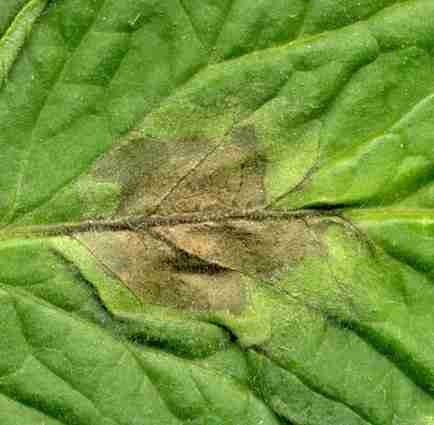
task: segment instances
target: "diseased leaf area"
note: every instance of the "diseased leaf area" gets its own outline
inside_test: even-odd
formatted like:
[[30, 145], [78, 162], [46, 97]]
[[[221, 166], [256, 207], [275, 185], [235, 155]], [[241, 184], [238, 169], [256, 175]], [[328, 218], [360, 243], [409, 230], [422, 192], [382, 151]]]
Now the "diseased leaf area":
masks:
[[0, 425], [53, 425], [272, 424], [315, 425], [432, 425], [434, 418], [434, 3], [430, 0], [122, 0], [3, 0], [0, 10]]

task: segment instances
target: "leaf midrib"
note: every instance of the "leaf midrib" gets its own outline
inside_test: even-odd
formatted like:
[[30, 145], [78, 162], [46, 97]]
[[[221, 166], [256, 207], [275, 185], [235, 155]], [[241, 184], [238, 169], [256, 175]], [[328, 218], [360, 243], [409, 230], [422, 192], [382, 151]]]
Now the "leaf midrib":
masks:
[[0, 229], [0, 241], [15, 239], [19, 238], [26, 239], [45, 237], [63, 236], [91, 232], [141, 231], [155, 227], [167, 227], [181, 225], [211, 223], [221, 223], [239, 220], [252, 222], [273, 221], [288, 221], [298, 219], [321, 218], [334, 219], [347, 221], [349, 219], [354, 222], [377, 221], [381, 222], [393, 220], [405, 221], [428, 222], [434, 221], [433, 210], [426, 208], [387, 208], [349, 209], [344, 212], [342, 209], [323, 209], [319, 208], [305, 209], [290, 209], [284, 210], [264, 208], [257, 209], [239, 209], [208, 212], [176, 213], [163, 215], [155, 214], [147, 214], [121, 217], [112, 219], [102, 219], [46, 224], [10, 225]]
[[38, 237], [67, 236], [73, 234], [92, 232], [121, 231], [140, 231], [155, 227], [164, 227], [188, 224], [198, 224], [210, 222], [217, 223], [239, 220], [259, 222], [261, 221], [276, 220], [282, 221], [298, 219], [305, 219], [317, 217], [340, 218], [340, 211], [324, 211], [317, 209], [275, 210], [274, 209], [249, 209], [226, 211], [216, 211], [208, 213], [202, 212], [186, 214], [150, 215], [139, 215], [123, 217], [115, 219], [89, 220], [49, 224], [20, 226], [8, 226], [0, 230], [0, 241], [9, 239]]

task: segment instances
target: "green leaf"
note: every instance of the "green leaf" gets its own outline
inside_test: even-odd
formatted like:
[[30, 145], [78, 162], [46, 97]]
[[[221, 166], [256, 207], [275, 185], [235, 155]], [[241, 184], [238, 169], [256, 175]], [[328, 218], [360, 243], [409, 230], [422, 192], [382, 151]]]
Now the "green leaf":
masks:
[[0, 289], [0, 423], [91, 425], [205, 424], [380, 425], [428, 425], [434, 422], [434, 179], [434, 5], [432, 1], [306, 0], [123, 0], [5, 0], [0, 13]]
[[2, 37], [0, 40], [0, 88], [3, 84], [6, 77], [26, 39], [27, 34], [30, 32], [34, 23], [42, 12], [47, 4], [49, 0], [34, 0], [27, 3], [10, 24], [4, 34], [2, 26], [6, 26], [10, 14], [13, 14], [14, 9], [24, 2], [16, 1], [9, 1], [6, 5], [6, 13], [1, 16], [2, 24], [0, 28], [0, 34]]

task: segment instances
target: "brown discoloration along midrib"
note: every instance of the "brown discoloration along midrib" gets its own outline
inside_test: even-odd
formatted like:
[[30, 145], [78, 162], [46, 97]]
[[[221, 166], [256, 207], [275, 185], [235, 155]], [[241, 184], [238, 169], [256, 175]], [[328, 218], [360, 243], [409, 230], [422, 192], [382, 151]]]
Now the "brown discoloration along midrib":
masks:
[[148, 232], [122, 232], [86, 233], [78, 236], [81, 242], [145, 304], [168, 306], [180, 309], [203, 311], [226, 310], [239, 315], [246, 306], [245, 281], [269, 280], [304, 258], [314, 244], [310, 240], [310, 233], [305, 222], [301, 220], [296, 220], [281, 222], [258, 223], [240, 220], [221, 223], [188, 224], [171, 227], [157, 227]]
[[95, 164], [92, 174], [97, 181], [116, 183], [121, 189], [120, 203], [111, 221], [96, 221], [64, 227], [89, 248], [93, 255], [113, 273], [144, 303], [168, 306], [190, 310], [227, 310], [239, 315], [246, 306], [245, 281], [253, 282], [257, 279], [271, 279], [304, 258], [313, 244], [305, 221], [311, 212], [300, 212], [301, 219], [296, 212], [266, 210], [264, 184], [265, 162], [259, 151], [254, 127], [247, 126], [232, 131], [220, 140], [194, 139], [162, 140], [144, 136], [138, 136], [119, 146]]

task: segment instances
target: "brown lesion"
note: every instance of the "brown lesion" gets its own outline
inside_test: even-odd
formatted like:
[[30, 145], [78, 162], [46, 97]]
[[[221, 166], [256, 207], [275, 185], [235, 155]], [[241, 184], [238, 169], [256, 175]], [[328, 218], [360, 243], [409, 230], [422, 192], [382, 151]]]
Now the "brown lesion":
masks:
[[200, 258], [209, 263], [258, 278], [269, 278], [279, 271], [300, 261], [308, 252], [312, 244], [312, 236], [305, 221], [301, 220], [256, 222], [247, 220], [234, 220], [223, 223], [209, 223], [158, 228], [154, 230], [163, 240], [186, 251], [191, 255]]
[[[254, 220], [254, 214], [237, 219], [213, 220], [197, 223], [174, 224], [131, 231], [89, 232], [77, 236], [100, 262], [123, 282], [143, 303], [169, 306], [189, 310], [226, 310], [238, 315], [246, 306], [245, 281], [257, 279], [271, 279], [306, 256], [313, 243], [306, 221], [299, 219], [284, 219]], [[262, 211], [265, 201], [263, 182], [265, 169], [265, 163], [258, 148], [254, 127], [248, 126], [233, 131], [222, 140], [186, 139], [174, 141], [154, 139], [142, 136], [119, 146], [95, 165], [92, 175], [99, 180], [115, 182], [122, 188], [120, 204], [114, 216], [119, 217], [137, 214], [157, 214], [164, 216], [194, 213], [222, 216], [231, 211]]]
[[75, 236], [87, 246], [97, 260], [120, 280], [145, 304], [169, 306], [192, 311], [228, 311], [234, 314], [240, 314], [246, 306], [246, 282], [253, 282], [259, 279], [271, 282], [282, 272], [295, 265], [304, 258], [315, 245], [306, 222], [302, 220], [257, 222], [246, 220], [232, 220], [222, 223], [185, 224], [163, 227], [157, 227], [144, 232], [123, 231], [119, 232], [86, 233]]
[[150, 304], [175, 307], [181, 309], [197, 311], [212, 310], [227, 310], [233, 313], [241, 313], [244, 303], [244, 291], [241, 274], [206, 262], [164, 242], [146, 233], [124, 232], [114, 233], [110, 232], [98, 234], [87, 233], [79, 236], [80, 241], [86, 245], [93, 255], [106, 269], [120, 280], [145, 304]]
[[165, 141], [148, 137], [141, 137], [120, 145], [96, 163], [92, 172], [95, 179], [99, 181], [107, 181], [118, 184], [121, 189], [121, 195], [118, 209], [114, 213], [116, 217], [154, 212], [170, 190], [178, 185], [181, 180], [196, 168], [198, 163], [212, 151], [217, 143], [212, 141], [179, 140], [175, 143], [169, 140]]
[[97, 162], [93, 168], [92, 175], [96, 180], [117, 183], [121, 188], [120, 204], [114, 216], [121, 216], [148, 213], [168, 214], [204, 211], [225, 211], [237, 209], [256, 208], [264, 205], [263, 174], [265, 169], [263, 160], [256, 146], [256, 138], [253, 128], [247, 126], [220, 140], [197, 138], [170, 140], [163, 140], [142, 136], [120, 145]]
[[198, 211], [210, 211], [215, 210], [224, 211], [253, 208], [261, 206], [264, 201], [264, 193], [262, 187], [263, 176], [257, 173], [262, 171], [258, 165], [257, 151], [252, 152], [243, 147], [233, 144], [222, 144], [209, 156], [207, 161], [197, 168], [194, 174], [188, 176], [173, 194], [163, 201], [157, 211], [164, 213], [169, 213], [175, 211], [184, 213]]

